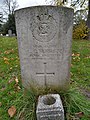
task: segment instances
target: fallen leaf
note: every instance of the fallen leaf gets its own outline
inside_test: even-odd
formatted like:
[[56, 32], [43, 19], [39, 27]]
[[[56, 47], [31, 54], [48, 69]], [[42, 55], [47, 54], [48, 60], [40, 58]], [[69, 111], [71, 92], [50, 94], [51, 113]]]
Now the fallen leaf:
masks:
[[8, 81], [9, 84], [13, 82], [15, 80], [12, 79]]
[[12, 70], [12, 67], [10, 67], [10, 70]]
[[79, 53], [75, 55], [79, 57], [81, 55]]
[[11, 51], [14, 52], [13, 48]]
[[12, 117], [16, 114], [16, 110], [15, 106], [11, 106], [8, 110], [8, 113], [10, 117]]
[[9, 59], [5, 57], [2, 59], [4, 59], [4, 63], [9, 64], [8, 60], [9, 62]]
[[12, 49], [10, 50], [8, 50], [3, 53], [8, 54], [15, 52], [14, 51], [13, 49]]
[[90, 56], [85, 57], [88, 59], [89, 57], [90, 59]]
[[85, 115], [84, 114], [83, 112], [79, 112], [74, 114], [76, 115], [74, 116], [81, 118]]
[[15, 80], [16, 84], [18, 84], [18, 81], [19, 83], [17, 76]]
[[17, 88], [19, 91], [21, 89], [18, 85]]
[[3, 52], [6, 54], [7, 54], [11, 53], [8, 51]]
[[9, 64], [9, 62], [7, 61], [5, 61], [5, 64]]
[[5, 57], [3, 59], [6, 61], [10, 60], [9, 59]]
[[72, 56], [75, 56], [74, 52], [73, 54], [72, 52]]
[[14, 58], [11, 58], [11, 60], [14, 60]]
[[78, 56], [79, 58], [80, 54], [81, 53], [72, 53], [72, 56]]

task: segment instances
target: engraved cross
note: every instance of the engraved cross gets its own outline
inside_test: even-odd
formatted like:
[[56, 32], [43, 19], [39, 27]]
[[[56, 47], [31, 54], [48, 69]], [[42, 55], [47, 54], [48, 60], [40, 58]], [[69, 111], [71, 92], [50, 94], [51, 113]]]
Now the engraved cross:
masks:
[[36, 73], [38, 76], [42, 76], [40, 75], [44, 76], [45, 85], [46, 87], [46, 82], [47, 76], [54, 76], [55, 74], [56, 73], [48, 72], [46, 70], [47, 63], [44, 63], [44, 72]]

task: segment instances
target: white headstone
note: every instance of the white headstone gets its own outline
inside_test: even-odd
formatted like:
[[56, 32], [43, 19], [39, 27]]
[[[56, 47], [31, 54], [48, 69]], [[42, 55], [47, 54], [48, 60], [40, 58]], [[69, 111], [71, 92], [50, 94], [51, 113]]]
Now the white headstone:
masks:
[[56, 90], [61, 89], [66, 89], [68, 85], [70, 77], [70, 70], [71, 52], [72, 36], [73, 16], [73, 9], [64, 7], [48, 6], [38, 6], [34, 7], [26, 8], [18, 10], [15, 12], [16, 24], [18, 41], [19, 47], [19, 51], [21, 67], [21, 71], [22, 79], [24, 87], [28, 89], [32, 89], [32, 88], [37, 90], [41, 89], [48, 88]]
[[3, 34], [0, 34], [0, 36], [3, 36]]
[[7, 37], [10, 35], [6, 34]]
[[8, 30], [8, 34], [11, 38], [12, 34], [12, 30]]
[[16, 36], [15, 32], [14, 34], [13, 32], [12, 36]]

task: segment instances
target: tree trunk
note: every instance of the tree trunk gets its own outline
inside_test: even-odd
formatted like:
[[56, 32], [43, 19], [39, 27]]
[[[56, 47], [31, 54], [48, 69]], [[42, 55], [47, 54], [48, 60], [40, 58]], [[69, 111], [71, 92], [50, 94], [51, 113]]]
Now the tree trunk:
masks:
[[90, 0], [88, 0], [88, 14], [87, 21], [88, 33], [88, 40], [90, 40]]

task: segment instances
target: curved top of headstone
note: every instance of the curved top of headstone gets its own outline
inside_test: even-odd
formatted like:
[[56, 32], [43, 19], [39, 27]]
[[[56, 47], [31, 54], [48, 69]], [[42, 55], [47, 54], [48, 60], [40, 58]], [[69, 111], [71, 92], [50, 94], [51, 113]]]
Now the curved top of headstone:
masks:
[[23, 8], [17, 9], [16, 8], [15, 12], [20, 11], [26, 9], [34, 8], [41, 7], [52, 7], [65, 9], [74, 11], [74, 9], [69, 7], [61, 6], [48, 5], [39, 5], [37, 6], [32, 6]]

